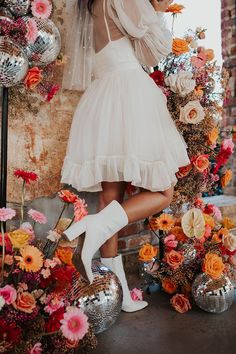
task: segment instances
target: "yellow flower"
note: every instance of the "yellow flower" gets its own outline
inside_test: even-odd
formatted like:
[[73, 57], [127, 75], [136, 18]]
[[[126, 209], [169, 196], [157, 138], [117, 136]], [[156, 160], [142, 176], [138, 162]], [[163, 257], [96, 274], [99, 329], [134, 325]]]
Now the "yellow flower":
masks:
[[30, 245], [28, 245], [21, 249], [20, 248], [20, 252], [21, 256], [15, 256], [15, 260], [19, 261], [18, 265], [21, 269], [26, 271], [27, 272], [36, 272], [40, 270], [42, 268], [43, 264], [43, 255], [38, 248], [35, 247]]
[[203, 213], [204, 218], [205, 220], [205, 224], [208, 225], [209, 225], [213, 230], [215, 226], [215, 222], [213, 217], [207, 214]]
[[221, 222], [223, 227], [229, 229], [235, 228], [236, 225], [231, 218], [228, 217], [224, 217]]
[[24, 231], [22, 230], [17, 230], [13, 231], [8, 233], [10, 234], [8, 234], [13, 247], [19, 249], [24, 247], [27, 245], [30, 238], [30, 235]]
[[208, 140], [211, 145], [214, 145], [215, 144], [218, 137], [219, 133], [218, 127], [214, 127], [210, 133], [208, 135]]
[[232, 175], [232, 171], [233, 170], [229, 169], [227, 170], [226, 170], [225, 174], [222, 176], [221, 181], [222, 188], [224, 188], [228, 185], [232, 178], [233, 174]]
[[164, 213], [160, 215], [157, 220], [158, 229], [164, 231], [168, 231], [173, 227], [175, 222], [173, 218], [169, 215]]

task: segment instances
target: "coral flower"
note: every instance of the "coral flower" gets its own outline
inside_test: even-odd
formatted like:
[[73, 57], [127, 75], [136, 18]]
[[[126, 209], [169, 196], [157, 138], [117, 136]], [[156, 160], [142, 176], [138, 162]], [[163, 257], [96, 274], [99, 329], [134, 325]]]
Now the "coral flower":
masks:
[[74, 214], [75, 218], [74, 220], [75, 222], [79, 221], [85, 217], [88, 213], [87, 209], [87, 205], [84, 199], [81, 199], [79, 198], [75, 201], [74, 206]]
[[61, 329], [62, 333], [65, 337], [71, 341], [76, 341], [82, 339], [88, 331], [89, 327], [88, 320], [87, 316], [83, 313], [83, 311], [75, 307], [69, 307], [64, 315], [62, 320], [60, 321], [61, 325]]
[[39, 249], [33, 246], [29, 245], [28, 245], [21, 249], [20, 248], [20, 252], [21, 256], [15, 256], [15, 259], [19, 261], [18, 265], [21, 269], [26, 271], [27, 272], [36, 272], [40, 270], [42, 268], [43, 264], [43, 256]]
[[173, 269], [175, 270], [179, 268], [182, 264], [185, 258], [184, 257], [180, 252], [173, 250], [171, 250], [171, 251], [165, 254], [165, 260], [168, 265]]
[[34, 221], [39, 223], [41, 224], [45, 224], [47, 223], [47, 219], [45, 215], [42, 213], [33, 209], [30, 209], [28, 212], [28, 214]]
[[14, 176], [18, 177], [16, 178], [21, 178], [28, 184], [30, 184], [31, 181], [36, 181], [38, 179], [38, 175], [36, 173], [32, 172], [30, 172], [22, 170], [19, 169], [19, 170], [14, 171]]
[[52, 5], [50, 1], [46, 0], [33, 0], [31, 4], [31, 8], [33, 16], [38, 17], [36, 18], [46, 19], [50, 17], [52, 10]]
[[188, 53], [190, 49], [189, 50], [189, 45], [187, 41], [184, 39], [178, 38], [174, 38], [173, 40], [172, 49], [173, 53], [178, 56], [185, 53]]
[[73, 266], [72, 259], [73, 253], [70, 247], [58, 247], [56, 251], [55, 256], [61, 261], [66, 264], [70, 266]]
[[174, 219], [169, 215], [164, 213], [162, 214], [161, 214], [157, 221], [158, 223], [158, 228], [163, 231], [169, 231], [174, 225]]
[[78, 196], [77, 195], [73, 193], [68, 190], [60, 190], [58, 193], [58, 195], [64, 202], [69, 203], [74, 203], [78, 200]]
[[183, 294], [175, 294], [171, 299], [171, 304], [176, 311], [182, 314], [187, 312], [187, 311], [191, 309], [191, 305], [189, 301], [188, 297]]
[[8, 220], [11, 220], [16, 214], [16, 213], [13, 209], [9, 208], [2, 207], [4, 208], [0, 208], [0, 221], [4, 222]]
[[180, 4], [175, 3], [171, 5], [166, 9], [166, 12], [170, 12], [174, 14], [181, 14], [183, 9], [185, 8], [184, 6]]

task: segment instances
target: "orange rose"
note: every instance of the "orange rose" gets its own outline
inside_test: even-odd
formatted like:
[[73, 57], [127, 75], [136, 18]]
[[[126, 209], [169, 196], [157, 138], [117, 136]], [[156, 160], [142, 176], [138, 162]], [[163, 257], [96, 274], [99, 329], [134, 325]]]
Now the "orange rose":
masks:
[[65, 202], [70, 203], [74, 203], [78, 200], [78, 196], [77, 195], [73, 193], [68, 190], [61, 190], [58, 192], [58, 196]]
[[172, 251], [166, 253], [165, 256], [165, 260], [166, 262], [171, 268], [175, 270], [179, 268], [182, 264], [184, 260], [184, 256], [179, 252], [174, 250], [170, 250]]
[[205, 54], [207, 58], [207, 61], [212, 61], [214, 58], [215, 57], [214, 52], [212, 49], [205, 49]]
[[172, 48], [173, 53], [178, 56], [185, 53], [189, 52], [189, 46], [188, 42], [184, 39], [179, 38], [175, 38], [173, 41]]
[[203, 271], [204, 272], [210, 276], [211, 278], [216, 279], [220, 278], [224, 270], [225, 266], [223, 262], [221, 257], [216, 254], [210, 252], [205, 255], [204, 262], [202, 267]]
[[233, 176], [232, 171], [231, 169], [228, 169], [222, 177], [221, 180], [221, 184], [222, 188], [224, 188], [229, 184], [232, 179]]
[[171, 298], [171, 304], [176, 311], [182, 314], [186, 312], [191, 309], [191, 305], [188, 299], [185, 295], [181, 294], [177, 294]]
[[61, 260], [64, 263], [69, 266], [73, 266], [72, 259], [73, 253], [70, 247], [58, 247], [56, 251], [55, 256]]
[[32, 313], [36, 306], [36, 302], [33, 296], [28, 292], [20, 292], [22, 293], [18, 293], [16, 301], [13, 304], [14, 308], [17, 310], [27, 313]]
[[176, 240], [180, 242], [185, 242], [187, 240], [187, 236], [184, 233], [182, 227], [178, 226], [174, 226], [170, 231], [171, 234], [175, 235]]
[[157, 248], [152, 246], [151, 244], [146, 244], [140, 249], [139, 254], [139, 260], [144, 261], [142, 262], [147, 262], [152, 260], [157, 254]]
[[34, 89], [42, 80], [42, 73], [41, 75], [42, 69], [41, 71], [38, 67], [34, 67], [30, 69], [29, 69], [27, 74], [24, 80], [24, 82], [25, 86], [29, 89]]
[[170, 12], [174, 14], [178, 14], [183, 12], [181, 11], [185, 8], [184, 6], [180, 4], [175, 3], [171, 5], [167, 8], [166, 12]]
[[176, 284], [173, 283], [169, 278], [165, 278], [162, 282], [162, 287], [165, 292], [169, 294], [174, 294], [176, 292], [177, 288]]
[[210, 133], [208, 135], [208, 140], [211, 145], [214, 145], [215, 144], [218, 137], [219, 133], [218, 127], [214, 127]]
[[186, 177], [188, 175], [192, 168], [192, 165], [190, 164], [179, 168], [179, 170], [176, 175], [178, 176], [176, 177], [180, 179]]
[[200, 155], [196, 156], [193, 160], [193, 164], [197, 170], [198, 171], [202, 173], [203, 172], [208, 168], [210, 163], [207, 155]]

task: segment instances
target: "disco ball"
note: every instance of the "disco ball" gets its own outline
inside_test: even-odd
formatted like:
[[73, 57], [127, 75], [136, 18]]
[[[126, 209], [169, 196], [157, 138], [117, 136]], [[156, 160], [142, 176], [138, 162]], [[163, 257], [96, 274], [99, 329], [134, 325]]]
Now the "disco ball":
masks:
[[7, 20], [7, 21], [11, 22], [15, 19], [14, 18], [12, 14], [8, 9], [4, 7], [0, 7], [0, 20]]
[[8, 8], [9, 8], [12, 13], [17, 16], [22, 16], [27, 14], [29, 10], [31, 2], [31, 0], [5, 0], [4, 5]]
[[200, 273], [195, 279], [192, 286], [192, 291], [193, 297], [198, 307], [207, 312], [216, 313], [221, 313], [227, 310], [232, 304], [234, 300], [234, 287], [230, 280], [227, 276], [223, 275], [220, 279], [215, 280], [210, 277], [204, 273]]
[[184, 258], [184, 262], [183, 264], [187, 265], [191, 265], [191, 264], [196, 258], [197, 252], [195, 248], [194, 249], [194, 245], [190, 243], [185, 243], [187, 244], [184, 244], [179, 247], [179, 251], [183, 254]]
[[73, 280], [72, 287], [69, 293], [69, 297], [70, 301], [74, 301], [84, 312], [88, 316], [90, 324], [92, 325], [95, 334], [100, 333], [106, 330], [115, 323], [121, 311], [122, 301], [123, 297], [122, 288], [116, 275], [105, 266], [97, 261], [92, 261], [92, 269], [94, 277], [94, 280], [92, 284], [88, 284], [78, 273], [75, 274]]
[[[38, 31], [38, 37], [34, 43], [30, 43], [24, 48], [28, 57], [30, 64], [34, 66], [38, 66], [45, 65], [49, 64], [55, 60], [60, 52], [61, 48], [61, 37], [58, 29], [52, 21], [48, 19], [42, 19], [34, 18], [37, 25]], [[22, 18], [26, 23], [29, 21], [30, 17], [26, 16]]]
[[21, 47], [10, 40], [6, 37], [0, 37], [0, 86], [10, 87], [15, 85], [19, 83], [23, 80], [27, 73], [28, 69], [28, 60], [26, 55]]

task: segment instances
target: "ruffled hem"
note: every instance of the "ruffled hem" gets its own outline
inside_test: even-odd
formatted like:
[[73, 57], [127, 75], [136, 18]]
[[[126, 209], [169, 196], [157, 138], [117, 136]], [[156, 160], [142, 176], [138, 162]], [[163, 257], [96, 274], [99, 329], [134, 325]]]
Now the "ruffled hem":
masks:
[[164, 161], [146, 161], [140, 160], [134, 157], [126, 157], [112, 156], [110, 157], [98, 157], [94, 160], [86, 161], [80, 164], [74, 162], [66, 157], [62, 171], [62, 176], [61, 183], [65, 183], [70, 185], [79, 191], [94, 192], [102, 191], [102, 187], [101, 182], [105, 181], [109, 182], [126, 181], [137, 187], [141, 187], [153, 192], [166, 190], [177, 183], [176, 173], [180, 167], [185, 165], [189, 162], [187, 159], [178, 165], [168, 167]]

